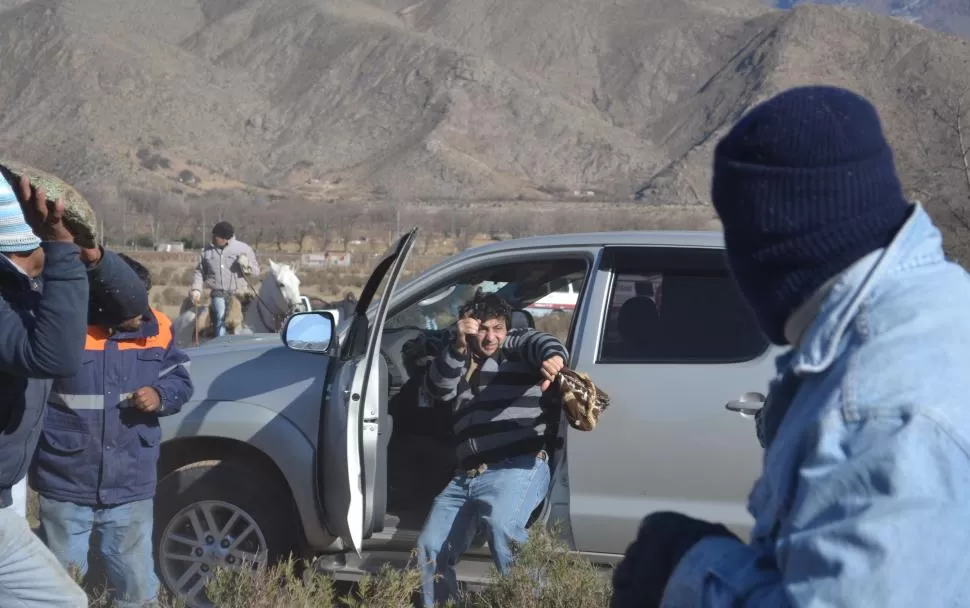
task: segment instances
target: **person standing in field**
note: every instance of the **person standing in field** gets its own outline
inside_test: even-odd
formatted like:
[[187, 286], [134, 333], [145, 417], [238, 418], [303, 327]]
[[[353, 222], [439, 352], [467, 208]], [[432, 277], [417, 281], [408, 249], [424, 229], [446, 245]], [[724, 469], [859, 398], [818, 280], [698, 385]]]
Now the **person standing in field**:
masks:
[[235, 238], [233, 226], [229, 222], [221, 221], [213, 226], [211, 243], [206, 245], [201, 254], [195, 272], [189, 296], [194, 306], [199, 306], [203, 287], [210, 289], [211, 304], [209, 309], [215, 336], [226, 336], [225, 318], [229, 298], [237, 294], [249, 294], [255, 292], [255, 287], [251, 282], [252, 278], [259, 276], [260, 271], [256, 255], [249, 245]]
[[90, 282], [97, 283], [106, 267], [102, 248], [81, 249], [63, 222], [64, 202], [48, 204], [44, 190], [33, 188], [25, 178], [17, 186], [17, 191], [4, 179], [0, 178], [0, 571], [0, 606], [81, 608], [88, 605], [87, 596], [37, 536], [14, 504], [13, 487], [24, 479], [41, 434], [46, 405], [54, 379], [71, 377], [82, 367]]
[[117, 608], [136, 608], [156, 601], [160, 585], [155, 572], [152, 542], [154, 497], [161, 436], [159, 418], [177, 413], [195, 390], [188, 372], [189, 356], [174, 345], [171, 319], [149, 305], [150, 273], [143, 265], [124, 255], [133, 280], [110, 286], [110, 293], [122, 295], [115, 304], [91, 309], [83, 367], [77, 375], [54, 381], [44, 423], [44, 440], [40, 444], [30, 470], [30, 485], [39, 495], [41, 530], [48, 547], [66, 569], [76, 568], [79, 576], [87, 574], [91, 534], [96, 530], [101, 538], [96, 550], [101, 555]]
[[724, 526], [668, 511], [648, 514], [614, 574], [613, 608], [671, 608], [869, 606], [884, 608], [966, 606], [970, 597], [970, 527], [967, 523], [970, 500], [970, 315], [970, 274], [944, 256], [942, 235], [922, 205], [906, 200], [876, 108], [862, 96], [834, 86], [792, 88], [762, 103], [743, 117], [715, 147], [711, 198], [723, 225], [727, 260], [737, 285], [752, 309], [764, 334], [778, 346], [791, 346], [776, 358], [777, 374], [756, 417], [757, 437], [763, 448], [763, 470], [749, 496], [748, 509], [755, 522], [745, 543]]

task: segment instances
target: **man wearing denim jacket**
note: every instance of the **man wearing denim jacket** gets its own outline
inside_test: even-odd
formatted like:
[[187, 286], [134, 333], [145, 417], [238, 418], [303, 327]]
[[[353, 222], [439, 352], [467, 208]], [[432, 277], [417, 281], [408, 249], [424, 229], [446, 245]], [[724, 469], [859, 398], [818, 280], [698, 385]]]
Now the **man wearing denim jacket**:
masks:
[[798, 87], [768, 100], [746, 115], [716, 147], [712, 196], [723, 225], [728, 261], [740, 288], [772, 342], [793, 347], [777, 359], [777, 373], [758, 419], [758, 435], [764, 447], [763, 470], [748, 499], [755, 524], [748, 544], [742, 542], [723, 527], [673, 513], [649, 514], [614, 577], [614, 608], [631, 606], [696, 607], [877, 606], [881, 608], [966, 605], [970, 598], [970, 336], [970, 279], [962, 268], [944, 257], [940, 233], [922, 207], [905, 200], [877, 114], [868, 100], [834, 87]]

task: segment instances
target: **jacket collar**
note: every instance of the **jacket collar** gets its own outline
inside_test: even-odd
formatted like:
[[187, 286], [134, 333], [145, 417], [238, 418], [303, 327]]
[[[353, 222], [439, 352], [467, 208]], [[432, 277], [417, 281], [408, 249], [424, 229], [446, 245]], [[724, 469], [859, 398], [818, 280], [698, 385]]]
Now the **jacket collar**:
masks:
[[116, 332], [107, 337], [108, 339], [117, 341], [130, 340], [134, 340], [156, 336], [159, 332], [159, 325], [155, 313], [151, 310], [143, 316], [143, 321], [139, 329], [131, 332]]
[[887, 247], [873, 251], [859, 260], [838, 276], [828, 289], [813, 320], [801, 336], [801, 340], [792, 353], [792, 367], [797, 374], [820, 373], [829, 367], [837, 356], [840, 343], [850, 324], [857, 314], [863, 302], [878, 284], [897, 271], [925, 264], [943, 261], [942, 236], [921, 204], [913, 203], [911, 214]]
[[21, 286], [26, 290], [32, 289], [34, 284], [29, 276], [20, 267], [15, 264], [4, 254], [0, 254], [0, 282], [10, 286], [17, 285]]
[[236, 241], [236, 237], [234, 236], [229, 238], [224, 246], [220, 248], [210, 241], [209, 246], [210, 247], [215, 250], [219, 251], [223, 251], [227, 249], [233, 245]]

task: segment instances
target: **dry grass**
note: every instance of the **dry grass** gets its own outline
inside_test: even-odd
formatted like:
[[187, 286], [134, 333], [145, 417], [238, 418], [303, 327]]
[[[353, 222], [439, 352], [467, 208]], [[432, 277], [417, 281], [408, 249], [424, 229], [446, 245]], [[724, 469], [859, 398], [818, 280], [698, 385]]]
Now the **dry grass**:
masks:
[[[365, 578], [349, 591], [345, 591], [327, 575], [313, 572], [292, 558], [273, 566], [252, 571], [238, 570], [219, 570], [208, 585], [207, 592], [216, 608], [411, 608], [419, 604], [420, 576], [417, 568], [395, 569], [386, 566], [376, 575]], [[452, 608], [601, 608], [609, 604], [611, 589], [608, 577], [594, 565], [568, 549], [556, 532], [537, 527], [532, 529], [530, 541], [519, 549], [516, 563], [508, 574], [502, 578], [493, 572], [493, 581], [482, 591], [463, 594]], [[91, 608], [108, 608], [107, 594], [100, 590], [91, 595]], [[160, 608], [182, 608], [180, 603], [163, 599]]]
[[[420, 590], [420, 576], [416, 568], [396, 569], [385, 567], [379, 574], [363, 579], [350, 593], [340, 594], [331, 578], [316, 572], [299, 577], [297, 564], [291, 560], [254, 574], [241, 571], [220, 571], [207, 589], [214, 604], [220, 608], [327, 608], [331, 607], [410, 608], [416, 604]], [[506, 576], [501, 577], [493, 571], [493, 582], [480, 592], [463, 594], [456, 603], [462, 608], [601, 608], [608, 605], [611, 592], [609, 579], [594, 565], [568, 549], [555, 532], [536, 527], [532, 529], [530, 541], [518, 551], [516, 564]]]
[[[396, 569], [386, 566], [376, 575], [364, 578], [349, 591], [325, 574], [315, 573], [292, 558], [272, 566], [255, 570], [218, 570], [206, 589], [215, 608], [410, 608], [419, 605], [420, 575], [416, 568]], [[609, 605], [611, 591], [609, 579], [594, 565], [568, 549], [555, 532], [536, 527], [532, 529], [530, 541], [521, 547], [511, 571], [504, 578], [493, 572], [492, 582], [481, 591], [463, 594], [451, 608], [600, 608]], [[110, 605], [107, 592], [98, 588], [90, 593], [91, 608], [106, 608]], [[183, 608], [183, 603], [162, 597], [158, 608]]]

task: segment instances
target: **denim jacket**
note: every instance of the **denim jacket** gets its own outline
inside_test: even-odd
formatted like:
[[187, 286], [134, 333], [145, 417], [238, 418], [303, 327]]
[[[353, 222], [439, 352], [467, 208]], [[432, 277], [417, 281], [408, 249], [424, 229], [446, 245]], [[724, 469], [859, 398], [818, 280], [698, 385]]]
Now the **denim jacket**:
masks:
[[726, 537], [703, 539], [684, 556], [668, 582], [662, 605], [666, 608], [764, 606], [778, 607], [865, 606], [888, 608], [970, 606], [970, 275], [944, 257], [940, 233], [919, 204], [891, 243], [849, 268], [833, 283], [798, 345], [780, 356], [765, 408], [763, 472], [750, 494], [748, 508], [756, 521], [748, 545]]

